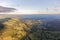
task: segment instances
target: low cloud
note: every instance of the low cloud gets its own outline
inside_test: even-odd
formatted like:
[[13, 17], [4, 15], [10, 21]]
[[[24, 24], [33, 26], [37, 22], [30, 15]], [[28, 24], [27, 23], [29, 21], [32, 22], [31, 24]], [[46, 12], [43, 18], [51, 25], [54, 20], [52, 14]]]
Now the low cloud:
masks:
[[13, 8], [12, 8], [0, 6], [0, 13], [11, 12], [15, 11], [17, 9]]

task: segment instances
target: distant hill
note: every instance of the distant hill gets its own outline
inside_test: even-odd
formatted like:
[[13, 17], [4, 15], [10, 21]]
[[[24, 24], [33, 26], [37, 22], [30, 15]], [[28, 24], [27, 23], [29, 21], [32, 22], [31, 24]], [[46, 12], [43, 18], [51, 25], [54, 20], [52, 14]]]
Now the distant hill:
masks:
[[60, 14], [36, 14], [30, 15], [26, 15], [14, 14], [0, 14], [0, 18], [6, 18], [7, 16], [7, 18], [11, 17], [15, 17], [21, 19], [27, 20], [28, 19], [39, 20], [43, 19], [42, 20], [50, 21], [51, 20], [60, 19]]

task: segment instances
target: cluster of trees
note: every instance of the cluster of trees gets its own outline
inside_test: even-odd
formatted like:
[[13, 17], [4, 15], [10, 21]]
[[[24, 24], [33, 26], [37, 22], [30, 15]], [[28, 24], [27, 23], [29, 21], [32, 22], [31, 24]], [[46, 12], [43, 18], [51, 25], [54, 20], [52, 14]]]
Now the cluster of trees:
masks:
[[22, 38], [27, 37], [27, 36], [31, 30], [30, 30], [32, 26], [34, 23], [31, 23], [33, 22], [29, 20], [25, 21], [22, 21], [16, 18], [7, 18], [10, 19], [3, 22], [1, 22], [0, 27], [0, 35], [1, 33], [0, 38], [2, 40], [22, 40]]

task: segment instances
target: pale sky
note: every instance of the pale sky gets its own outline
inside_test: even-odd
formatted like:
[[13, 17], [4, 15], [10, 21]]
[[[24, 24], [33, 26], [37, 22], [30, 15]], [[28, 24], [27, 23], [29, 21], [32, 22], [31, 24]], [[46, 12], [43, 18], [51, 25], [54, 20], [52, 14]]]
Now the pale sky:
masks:
[[11, 14], [59, 14], [60, 12], [60, 0], [0, 0], [0, 6], [9, 7], [18, 9], [14, 12], [9, 13]]

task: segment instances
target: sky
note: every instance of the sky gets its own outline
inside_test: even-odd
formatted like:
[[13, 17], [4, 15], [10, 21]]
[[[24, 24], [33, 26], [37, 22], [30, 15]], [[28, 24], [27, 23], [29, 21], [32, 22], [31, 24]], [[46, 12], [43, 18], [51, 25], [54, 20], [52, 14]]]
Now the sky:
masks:
[[59, 14], [60, 12], [60, 0], [0, 0], [0, 6], [8, 7], [13, 8], [17, 9], [16, 10], [15, 12], [11, 12], [10, 14]]

